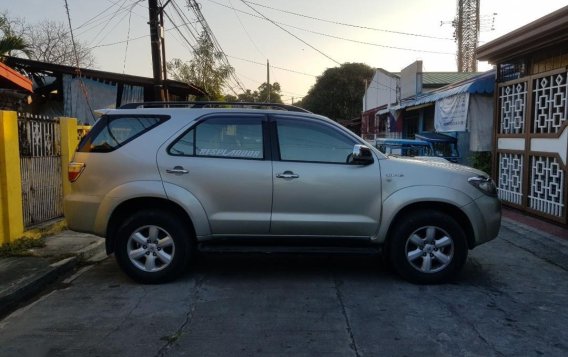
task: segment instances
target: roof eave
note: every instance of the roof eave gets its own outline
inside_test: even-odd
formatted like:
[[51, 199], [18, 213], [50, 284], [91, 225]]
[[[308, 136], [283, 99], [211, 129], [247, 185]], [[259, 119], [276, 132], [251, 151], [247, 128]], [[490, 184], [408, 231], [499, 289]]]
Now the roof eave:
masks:
[[5, 78], [8, 82], [13, 84], [15, 87], [23, 89], [29, 92], [33, 92], [32, 81], [28, 78], [24, 76], [12, 68], [0, 62], [0, 77]]

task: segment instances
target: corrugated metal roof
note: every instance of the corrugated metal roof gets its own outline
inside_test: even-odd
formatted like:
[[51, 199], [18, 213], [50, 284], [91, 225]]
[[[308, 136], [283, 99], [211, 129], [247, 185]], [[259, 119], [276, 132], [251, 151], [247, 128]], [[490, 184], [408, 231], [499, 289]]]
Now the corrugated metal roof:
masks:
[[435, 102], [438, 100], [458, 94], [464, 93], [481, 94], [490, 94], [494, 92], [495, 78], [496, 73], [494, 69], [489, 71], [478, 75], [475, 77], [451, 84], [427, 93], [422, 94], [412, 99], [403, 101], [401, 104], [390, 109], [397, 110], [412, 106]]
[[481, 72], [423, 72], [423, 86], [441, 86], [466, 80], [479, 75], [483, 73]]

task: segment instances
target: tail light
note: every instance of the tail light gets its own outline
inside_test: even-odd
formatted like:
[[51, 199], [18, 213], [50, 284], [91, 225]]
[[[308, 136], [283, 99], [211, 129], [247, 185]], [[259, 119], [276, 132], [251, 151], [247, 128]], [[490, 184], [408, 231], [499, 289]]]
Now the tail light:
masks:
[[70, 162], [68, 165], [68, 180], [71, 182], [75, 182], [79, 177], [84, 170], [85, 169], [85, 165], [84, 163], [74, 162]]

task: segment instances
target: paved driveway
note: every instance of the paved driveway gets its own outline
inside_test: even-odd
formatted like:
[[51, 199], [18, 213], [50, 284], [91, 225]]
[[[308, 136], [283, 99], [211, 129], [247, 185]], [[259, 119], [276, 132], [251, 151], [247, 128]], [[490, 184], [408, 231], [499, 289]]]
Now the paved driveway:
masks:
[[113, 258], [87, 268], [72, 280], [35, 302], [0, 321], [0, 356], [315, 356], [541, 356], [568, 356], [568, 308], [568, 243], [506, 222], [498, 239], [473, 250], [461, 278], [456, 283], [433, 286], [419, 286], [406, 283], [381, 267], [373, 257], [220, 255], [202, 257], [192, 270], [180, 280], [166, 285], [147, 286], [134, 284], [120, 272]]

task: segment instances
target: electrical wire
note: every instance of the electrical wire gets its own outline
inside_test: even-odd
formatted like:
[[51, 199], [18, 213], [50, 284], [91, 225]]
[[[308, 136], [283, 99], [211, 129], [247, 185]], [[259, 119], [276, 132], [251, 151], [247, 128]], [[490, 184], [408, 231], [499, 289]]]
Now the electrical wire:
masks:
[[130, 13], [128, 21], [128, 29], [126, 43], [124, 55], [123, 66], [123, 75], [125, 72], [126, 64], [128, 48], [129, 46], [130, 35], [131, 25], [131, 21], [132, 11], [130, 11]]
[[[99, 44], [105, 40], [112, 32], [113, 34], [114, 29], [123, 22], [123, 20], [132, 12], [128, 11], [130, 12], [125, 13], [106, 33], [99, 41], [97, 44]], [[109, 26], [114, 17], [109, 20], [105, 26], [105, 28], [109, 28]], [[99, 35], [103, 33], [103, 31], [99, 32], [95, 38]], [[135, 4], [131, 7], [132, 10], [135, 5]]]
[[[270, 68], [273, 68], [288, 72], [293, 73], [299, 74], [316, 78], [319, 76], [311, 74], [310, 74], [294, 70], [281, 67], [275, 66], [271, 64]], [[227, 57], [232, 58], [243, 61], [258, 65], [265, 67], [266, 65], [267, 64], [263, 63], [252, 60], [229, 55], [227, 55]]]
[[257, 52], [265, 58], [267, 58], [267, 57], [258, 47], [252, 38], [249, 33], [246, 29], [241, 19], [233, 5], [231, 0], [229, 0], [229, 4], [230, 4], [234, 11], [234, 13], [240, 24], [243, 29], [249, 40], [253, 45]]
[[[128, 42], [125, 40], [121, 40], [123, 41], [119, 41], [110, 43], [102, 44], [91, 47], [89, 47], [89, 49], [93, 49], [97, 48], [104, 47], [112, 46], [125, 43]], [[129, 41], [133, 41], [149, 37], [151, 36], [148, 33], [147, 35], [143, 35], [129, 39], [131, 40]], [[185, 23], [166, 29], [165, 30], [165, 31], [169, 31], [174, 30], [179, 27], [186, 25], [186, 23]]]
[[73, 31], [71, 23], [71, 18], [68, 4], [67, 0], [64, 0], [65, 4], [65, 8], [66, 10], [70, 33], [73, 47], [73, 51], [76, 63], [76, 72], [79, 79], [80, 85], [87, 105], [92, 116], [93, 121], [96, 121], [96, 117], [90, 103], [86, 87], [82, 79], [81, 71], [80, 67], [79, 58], [77, 53], [76, 44], [74, 38]]
[[[187, 0], [188, 7], [194, 12], [202, 27], [206, 34], [209, 38], [218, 52], [221, 56], [223, 63], [233, 68], [228, 60], [226, 55], [213, 33], [202, 13], [198, 5], [195, 0]], [[230, 73], [230, 77], [235, 81], [243, 92], [247, 91], [236, 76], [233, 69]]]
[[177, 26], [175, 26], [175, 22], [174, 21], [166, 11], [164, 11], [164, 13], [166, 16], [174, 26], [174, 28], [183, 39], [188, 46], [189, 46], [191, 50], [195, 52], [196, 49], [195, 48], [187, 38], [181, 31], [180, 28], [183, 25]]
[[187, 16], [182, 10], [175, 0], [171, 2], [171, 3], [178, 16], [182, 21], [182, 23], [188, 24], [186, 26], [186, 28], [196, 42], [196, 44], [199, 40], [198, 29], [193, 25], [200, 22], [196, 19], [195, 21], [191, 21]]
[[261, 16], [265, 19], [273, 24], [282, 30], [298, 40], [330, 60], [338, 65], [342, 64], [331, 57], [315, 47], [299, 37], [284, 28], [272, 20], [267, 17], [251, 6], [245, 1], [244, 0], [240, 0], [241, 2]]
[[[334, 35], [332, 35], [304, 28], [292, 25], [277, 21], [272, 21], [275, 23], [287, 27], [310, 33], [316, 34], [322, 36], [341, 40], [349, 42], [372, 46], [385, 48], [398, 50], [415, 52], [422, 53], [427, 53], [449, 55], [455, 55], [455, 53], [443, 52], [426, 50], [422, 50], [410, 48], [406, 48], [386, 45], [356, 40]], [[253, 17], [268, 21], [264, 18], [260, 16], [244, 11], [235, 8], [212, 0], [207, 0], [210, 2], [215, 4], [235, 11], [240, 12]]]
[[279, 9], [247, 0], [241, 0], [244, 2], [256, 5], [262, 7], [281, 12], [297, 16], [319, 21], [344, 26], [362, 29], [383, 32], [396, 34], [410, 36], [428, 38], [434, 39], [449, 40], [454, 41], [454, 38], [448, 38], [432, 36], [419, 34], [396, 31], [376, 28], [345, 23], [320, 18], [297, 13], [290, 11]]

